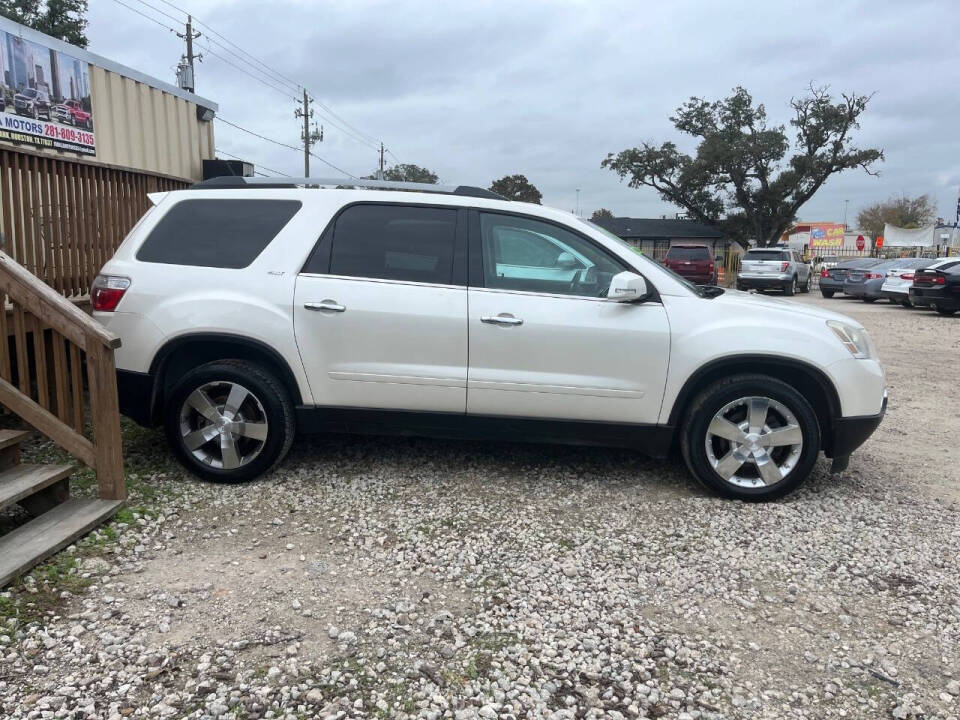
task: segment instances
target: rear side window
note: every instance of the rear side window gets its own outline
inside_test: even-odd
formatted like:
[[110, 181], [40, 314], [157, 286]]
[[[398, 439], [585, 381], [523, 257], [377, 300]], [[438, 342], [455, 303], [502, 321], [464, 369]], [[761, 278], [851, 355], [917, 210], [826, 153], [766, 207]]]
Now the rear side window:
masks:
[[160, 220], [138, 251], [136, 259], [146, 262], [231, 269], [239, 269], [249, 266], [301, 207], [300, 201], [288, 200], [197, 199], [180, 201]]
[[747, 261], [782, 261], [790, 259], [788, 252], [776, 250], [750, 250], [745, 254], [743, 259]]
[[334, 231], [330, 264], [330, 274], [334, 275], [442, 284], [452, 284], [453, 263], [456, 234], [457, 210], [448, 208], [376, 205], [356, 205], [345, 210], [337, 219]]
[[681, 247], [676, 246], [669, 248], [667, 254], [667, 258], [674, 260], [710, 260], [710, 253], [706, 247]]

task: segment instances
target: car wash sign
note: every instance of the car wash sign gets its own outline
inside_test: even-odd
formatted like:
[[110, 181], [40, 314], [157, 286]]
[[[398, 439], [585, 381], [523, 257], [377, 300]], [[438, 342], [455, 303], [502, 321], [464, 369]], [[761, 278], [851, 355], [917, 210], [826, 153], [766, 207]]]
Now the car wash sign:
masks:
[[809, 248], [818, 250], [825, 249], [838, 249], [843, 247], [845, 227], [843, 224], [825, 223], [818, 223], [810, 225]]
[[88, 66], [87, 62], [0, 29], [0, 140], [57, 150], [95, 155], [95, 142]]

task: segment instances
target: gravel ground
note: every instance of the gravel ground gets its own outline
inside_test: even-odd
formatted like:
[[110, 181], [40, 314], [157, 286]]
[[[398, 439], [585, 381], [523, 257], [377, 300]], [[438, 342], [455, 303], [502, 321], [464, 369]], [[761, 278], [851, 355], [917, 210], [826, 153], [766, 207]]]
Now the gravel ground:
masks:
[[182, 476], [164, 452], [161, 434], [126, 427], [132, 511], [0, 595], [0, 715], [12, 718], [230, 717], [617, 718], [956, 718], [960, 713], [960, 459], [956, 442], [960, 425], [954, 390], [959, 384], [960, 318], [811, 296], [796, 301], [842, 309], [871, 329], [889, 373], [891, 396], [888, 418], [841, 478], [831, 477], [822, 459], [809, 483], [782, 502], [757, 506], [715, 499], [693, 484], [678, 461], [659, 462], [612, 450], [379, 438], [322, 437], [300, 440], [279, 473], [245, 486], [212, 486]]

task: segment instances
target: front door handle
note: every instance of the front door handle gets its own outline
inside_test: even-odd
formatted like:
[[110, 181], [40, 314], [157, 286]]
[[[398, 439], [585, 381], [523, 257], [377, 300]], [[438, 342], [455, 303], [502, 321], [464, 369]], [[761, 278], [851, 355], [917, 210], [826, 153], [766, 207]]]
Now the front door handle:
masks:
[[324, 300], [320, 302], [308, 302], [304, 303], [304, 308], [313, 311], [329, 311], [341, 313], [345, 311], [346, 307], [332, 300]]
[[491, 324], [505, 325], [518, 326], [523, 324], [523, 320], [508, 313], [502, 313], [495, 316], [481, 316], [481, 322]]

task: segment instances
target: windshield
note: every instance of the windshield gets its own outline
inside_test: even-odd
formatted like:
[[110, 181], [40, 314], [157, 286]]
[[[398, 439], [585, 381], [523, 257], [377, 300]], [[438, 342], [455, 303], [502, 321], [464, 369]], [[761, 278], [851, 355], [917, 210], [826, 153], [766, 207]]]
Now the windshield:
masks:
[[710, 260], [710, 254], [706, 247], [674, 246], [667, 251], [667, 259], [674, 260]]
[[751, 250], [744, 254], [743, 261], [780, 261], [789, 259], [788, 253], [780, 250]]
[[37, 93], [37, 91], [33, 89], [29, 88], [28, 88], [24, 90], [23, 89], [22, 94], [27, 97], [32, 98], [36, 97]]

